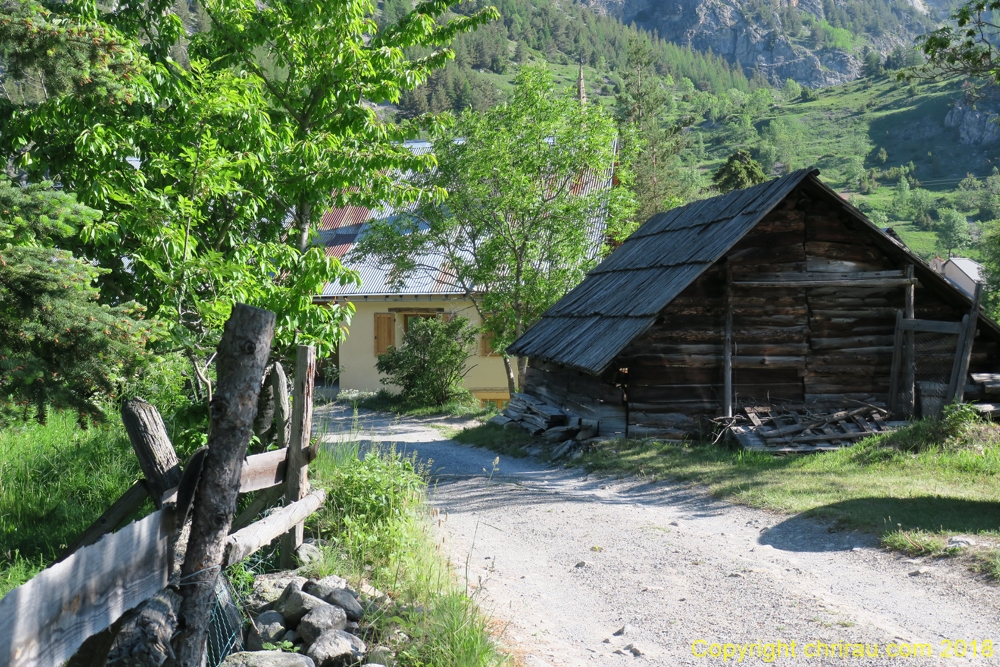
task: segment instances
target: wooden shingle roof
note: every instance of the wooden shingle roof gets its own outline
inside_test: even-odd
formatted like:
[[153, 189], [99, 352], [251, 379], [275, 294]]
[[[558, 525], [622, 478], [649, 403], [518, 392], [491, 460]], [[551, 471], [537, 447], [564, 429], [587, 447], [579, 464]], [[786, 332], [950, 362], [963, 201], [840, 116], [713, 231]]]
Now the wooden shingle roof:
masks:
[[[549, 309], [542, 318], [507, 349], [509, 354], [550, 362], [594, 374], [601, 374], [630, 342], [654, 324], [659, 313], [707, 269], [723, 256], [804, 180], [827, 195], [865, 225], [884, 252], [914, 266], [921, 283], [957, 302], [972, 305], [970, 298], [931, 270], [929, 266], [901, 243], [890, 238], [818, 179], [818, 169], [804, 169], [750, 188], [738, 190], [661, 213], [651, 218], [588, 275], [581, 284]], [[995, 334], [1000, 335], [1000, 326], [984, 316], [981, 321]]]

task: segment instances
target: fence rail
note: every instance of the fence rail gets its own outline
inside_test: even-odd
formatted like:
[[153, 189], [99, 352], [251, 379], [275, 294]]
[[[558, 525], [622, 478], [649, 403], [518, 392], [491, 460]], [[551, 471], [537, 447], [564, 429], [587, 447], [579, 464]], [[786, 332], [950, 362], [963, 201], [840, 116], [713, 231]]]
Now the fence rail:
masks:
[[[0, 599], [0, 667], [57, 667], [69, 659], [88, 638], [112, 626], [122, 615], [167, 587], [175, 555], [173, 545], [180, 527], [176, 509], [178, 487], [166, 489], [157, 504], [164, 508], [111, 533], [120, 523], [137, 510], [154, 489], [162, 489], [164, 478], [177, 483], [174, 466], [156, 466], [155, 457], [177, 460], [164, 432], [155, 432], [157, 424], [163, 425], [156, 410], [147, 404], [141, 410], [153, 432], [143, 428], [144, 437], [131, 437], [147, 476], [157, 474], [158, 468], [172, 472], [152, 483], [140, 478], [58, 558], [55, 564]], [[245, 512], [233, 520], [221, 567], [227, 567], [244, 559], [283, 535], [281, 560], [288, 563], [301, 542], [301, 523], [323, 505], [325, 491], [308, 489], [307, 466], [317, 456], [317, 446], [310, 446], [313, 376], [315, 369], [315, 352], [311, 347], [300, 346], [296, 367], [296, 390], [291, 415], [287, 409], [287, 398], [277, 409], [279, 443], [289, 447], [246, 457], [241, 468], [239, 493], [258, 493]], [[287, 505], [258, 521], [253, 519], [284, 495]], [[144, 447], [147, 440], [155, 441], [155, 447]], [[290, 441], [283, 435], [292, 432]]]

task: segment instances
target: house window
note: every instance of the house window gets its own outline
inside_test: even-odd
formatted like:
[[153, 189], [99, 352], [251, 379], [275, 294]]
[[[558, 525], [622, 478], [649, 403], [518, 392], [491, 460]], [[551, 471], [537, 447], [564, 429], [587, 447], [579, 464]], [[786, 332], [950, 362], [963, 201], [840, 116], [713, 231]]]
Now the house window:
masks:
[[403, 314], [403, 324], [404, 332], [408, 332], [411, 321], [418, 319], [427, 319], [437, 317], [437, 314]]

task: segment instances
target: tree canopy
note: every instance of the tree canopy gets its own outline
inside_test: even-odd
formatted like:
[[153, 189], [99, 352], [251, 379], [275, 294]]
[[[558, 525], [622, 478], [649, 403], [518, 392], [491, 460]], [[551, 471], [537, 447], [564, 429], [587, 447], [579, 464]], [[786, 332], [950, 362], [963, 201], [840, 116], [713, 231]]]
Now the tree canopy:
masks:
[[[595, 260], [601, 240], [597, 221], [603, 219], [610, 228], [632, 217], [635, 205], [627, 188], [600, 189], [585, 185], [605, 179], [615, 160], [615, 122], [598, 106], [582, 104], [572, 96], [556, 93], [550, 72], [541, 67], [524, 67], [518, 75], [510, 101], [483, 113], [463, 112], [453, 127], [440, 129], [433, 138], [439, 168], [421, 178], [422, 185], [447, 189], [449, 195], [445, 205], [425, 200], [409, 214], [370, 223], [353, 251], [391, 268], [400, 281], [417, 272], [429, 272], [472, 298], [497, 351], [501, 352], [542, 315], [545, 310], [579, 282]], [[511, 391], [518, 384], [505, 354]], [[523, 376], [523, 360], [519, 360], [519, 376]]]

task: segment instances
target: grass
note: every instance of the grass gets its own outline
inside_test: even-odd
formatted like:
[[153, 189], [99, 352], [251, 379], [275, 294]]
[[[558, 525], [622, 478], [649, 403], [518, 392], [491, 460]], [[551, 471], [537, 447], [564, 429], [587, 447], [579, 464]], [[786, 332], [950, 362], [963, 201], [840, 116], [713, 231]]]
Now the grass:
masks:
[[[50, 562], [141, 476], [139, 466], [121, 424], [112, 422], [104, 426], [83, 431], [75, 424], [75, 414], [53, 412], [47, 426], [29, 423], [0, 430], [0, 597], [29, 579]], [[140, 512], [150, 511], [149, 503]]]
[[527, 456], [527, 448], [539, 444], [540, 440], [532, 436], [520, 428], [506, 429], [493, 423], [485, 423], [474, 427], [468, 428], [451, 435], [451, 438], [458, 442], [486, 448], [503, 455], [519, 458]]
[[441, 416], [466, 417], [485, 417], [496, 413], [496, 409], [490, 405], [483, 407], [478, 399], [470, 394], [461, 395], [442, 405], [421, 405], [408, 402], [401, 396], [384, 389], [374, 393], [358, 392], [343, 392], [338, 396], [337, 401], [349, 404], [356, 408], [387, 412], [400, 415], [418, 417]]
[[404, 667], [492, 667], [507, 663], [491, 633], [489, 619], [481, 613], [455, 577], [433, 533], [433, 522], [440, 519], [424, 502], [427, 472], [413, 456], [404, 456], [392, 448], [369, 449], [362, 458], [356, 443], [323, 450], [311, 467], [312, 481], [328, 491], [327, 503], [311, 522], [310, 529], [332, 545], [323, 548], [324, 559], [311, 566], [313, 576], [337, 574], [358, 585], [364, 581], [387, 593], [391, 601], [365, 619], [376, 628], [378, 645], [388, 646], [396, 655], [394, 664]]

